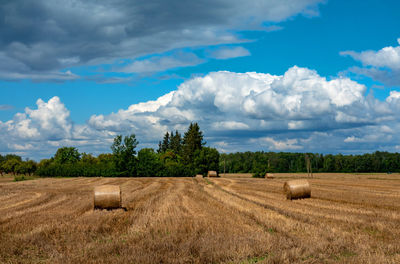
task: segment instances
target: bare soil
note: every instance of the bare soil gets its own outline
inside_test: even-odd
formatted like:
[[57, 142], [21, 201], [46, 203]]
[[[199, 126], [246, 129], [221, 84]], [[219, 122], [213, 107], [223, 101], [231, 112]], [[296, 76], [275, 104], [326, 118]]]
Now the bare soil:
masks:
[[[400, 174], [319, 174], [310, 179], [313, 198], [289, 201], [284, 198], [282, 187], [285, 180], [305, 176], [289, 174], [275, 174], [276, 179], [230, 178], [83, 178], [53, 179], [49, 178], [18, 182], [9, 181], [2, 178], [0, 182], [0, 263], [400, 263]], [[123, 203], [127, 210], [93, 210], [93, 187], [101, 184], [117, 184], [121, 186]]]

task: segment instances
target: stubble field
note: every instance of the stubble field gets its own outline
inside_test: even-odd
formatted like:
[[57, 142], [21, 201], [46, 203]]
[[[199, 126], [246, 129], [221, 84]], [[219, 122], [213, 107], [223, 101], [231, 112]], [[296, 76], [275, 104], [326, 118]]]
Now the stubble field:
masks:
[[[9, 178], [0, 178], [0, 263], [309, 263], [400, 263], [400, 175], [394, 174], [387, 175], [371, 174], [359, 175], [337, 174], [317, 174], [310, 180], [313, 198], [293, 201], [286, 200], [282, 192], [284, 180], [294, 178], [292, 174], [276, 174], [274, 180], [244, 178], [235, 178], [231, 174], [224, 178], [96, 178], [40, 179], [13, 183]], [[121, 186], [123, 203], [127, 210], [93, 210], [93, 187], [101, 184], [117, 184]]]

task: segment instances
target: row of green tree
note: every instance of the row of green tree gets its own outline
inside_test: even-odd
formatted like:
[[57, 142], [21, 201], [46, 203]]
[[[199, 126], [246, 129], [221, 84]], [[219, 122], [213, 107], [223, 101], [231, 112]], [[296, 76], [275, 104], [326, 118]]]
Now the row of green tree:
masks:
[[14, 174], [12, 175], [21, 174], [30, 175], [34, 173], [37, 169], [37, 164], [34, 160], [29, 160], [23, 161], [21, 157], [17, 155], [11, 154], [9, 154], [4, 156], [0, 155], [0, 175], [7, 174]]
[[266, 172], [306, 172], [306, 158], [310, 159], [311, 167], [313, 172], [400, 172], [400, 153], [381, 152], [377, 151], [371, 154], [355, 155], [345, 155], [339, 154], [335, 155], [329, 154], [325, 155], [321, 154], [305, 153], [294, 153], [282, 152], [278, 153], [272, 152], [240, 152], [228, 154], [221, 154], [219, 168], [220, 172], [235, 173], [248, 173], [263, 174]]
[[118, 135], [111, 146], [112, 153], [99, 155], [95, 158], [92, 154], [80, 153], [75, 147], [63, 147], [58, 149], [54, 156], [49, 159], [44, 159], [37, 163], [31, 160], [23, 160], [20, 156], [9, 154], [4, 156], [0, 155], [0, 174], [22, 174], [29, 175], [34, 173], [40, 176], [122, 176], [161, 177], [192, 176], [196, 174], [205, 174], [210, 170], [231, 173], [253, 173], [257, 176], [261, 176], [268, 172], [306, 172], [307, 156], [313, 172], [400, 172], [400, 153], [378, 152], [369, 154], [357, 155], [328, 155], [308, 153], [270, 152], [242, 152], [220, 155], [216, 149], [204, 146], [203, 134], [197, 123], [192, 123], [182, 137], [178, 131], [172, 132], [167, 132], [159, 143], [158, 149], [144, 148], [137, 152], [136, 149], [139, 143], [134, 134], [126, 136]]
[[150, 148], [143, 148], [137, 152], [136, 149], [139, 143], [136, 138], [135, 133], [124, 137], [121, 135], [116, 136], [111, 147], [112, 154], [102, 154], [96, 157], [86, 153], [80, 153], [75, 147], [60, 147], [52, 158], [42, 160], [38, 163], [36, 173], [37, 175], [50, 177], [55, 176], [68, 177], [75, 176], [84, 176], [88, 177], [97, 176], [106, 176], [113, 177], [117, 176], [164, 177], [188, 177], [199, 173], [206, 174], [208, 170], [218, 170], [219, 162], [219, 153], [215, 148], [206, 147], [203, 138], [203, 134], [197, 123], [192, 123], [182, 137], [178, 132], [172, 133], [167, 132], [159, 145], [159, 149], [156, 151]]

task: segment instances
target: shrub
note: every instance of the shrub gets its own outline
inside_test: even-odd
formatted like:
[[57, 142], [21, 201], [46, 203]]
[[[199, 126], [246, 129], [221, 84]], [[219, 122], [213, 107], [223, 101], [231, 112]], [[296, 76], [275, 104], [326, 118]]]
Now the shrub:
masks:
[[256, 172], [254, 173], [253, 173], [252, 177], [255, 178], [265, 178], [265, 173], [260, 172]]

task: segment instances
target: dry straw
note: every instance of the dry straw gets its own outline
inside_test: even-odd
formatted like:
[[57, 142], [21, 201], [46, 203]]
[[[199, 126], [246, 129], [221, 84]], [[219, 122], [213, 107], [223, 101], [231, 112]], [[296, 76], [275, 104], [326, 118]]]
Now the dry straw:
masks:
[[311, 189], [310, 185], [308, 181], [304, 179], [301, 179], [297, 180], [285, 181], [283, 188], [287, 198], [288, 199], [293, 200], [291, 199], [310, 198], [311, 196]]
[[210, 177], [218, 177], [218, 175], [216, 171], [208, 171], [207, 176]]
[[94, 209], [114, 209], [121, 208], [121, 193], [120, 186], [116, 185], [102, 185], [100, 186], [96, 186], [94, 189]]
[[203, 175], [202, 174], [198, 174], [194, 177], [199, 178], [203, 178]]

